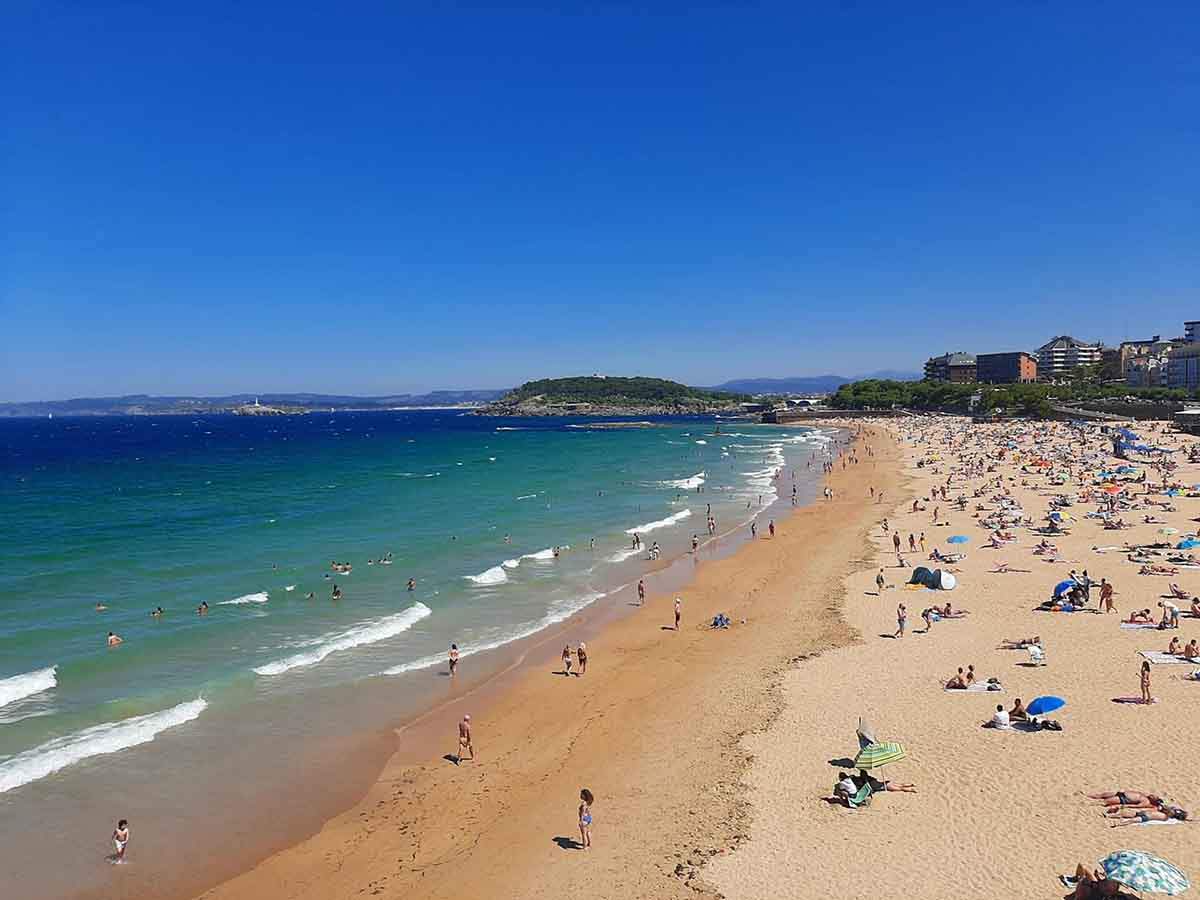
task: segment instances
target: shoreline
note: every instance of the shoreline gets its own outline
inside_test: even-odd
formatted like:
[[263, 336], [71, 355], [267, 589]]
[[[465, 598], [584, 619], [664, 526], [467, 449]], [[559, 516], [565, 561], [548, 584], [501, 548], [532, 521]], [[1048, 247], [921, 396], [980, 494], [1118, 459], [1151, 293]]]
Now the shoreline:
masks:
[[[735, 739], [744, 727], [763, 728], [774, 708], [772, 680], [795, 662], [797, 648], [816, 653], [851, 637], [826, 599], [810, 598], [802, 613], [788, 599], [799, 569], [843, 574], [866, 535], [865, 500], [840, 498], [831, 505], [818, 500], [794, 509], [783, 501], [776, 540], [747, 541], [723, 559], [705, 560], [679, 593], [684, 597], [684, 629], [677, 634], [661, 624], [648, 628], [648, 615], [669, 619], [671, 597], [655, 589], [643, 609], [585, 616], [539, 634], [503, 672], [407, 722], [393, 733], [405, 736], [360, 802], [328, 820], [317, 833], [202, 894], [206, 898], [340, 896], [352, 893], [349, 880], [374, 885], [389, 894], [403, 886], [405, 896], [443, 896], [422, 874], [452, 857], [458, 866], [453, 893], [468, 885], [466, 866], [479, 873], [479, 887], [495, 892], [499, 865], [508, 881], [543, 871], [546, 842], [559, 860], [563, 851], [546, 837], [511, 836], [497, 856], [483, 847], [524, 817], [539, 818], [547, 795], [541, 783], [563, 774], [552, 748], [561, 747], [590, 774], [580, 773], [597, 791], [611, 818], [615, 787], [628, 773], [604, 773], [622, 753], [632, 727], [640, 742], [655, 743], [657, 717], [606, 714], [700, 691], [698, 710], [710, 699], [719, 707], [730, 704], [730, 682], [737, 682], [741, 699], [726, 711], [729, 719], [704, 715], [702, 734], [672, 758], [695, 757], [680, 776], [690, 780], [729, 765], [742, 767]], [[655, 895], [674, 889], [694, 897], [693, 866], [687, 861], [671, 862], [685, 844], [731, 845], [737, 838], [739, 816], [683, 816], [674, 852], [656, 861], [664, 878]], [[453, 724], [466, 707], [472, 710], [481, 762], [457, 767], [431, 756], [425, 745], [451, 750]], [[546, 670], [565, 631], [574, 645], [583, 630], [589, 643], [590, 669], [586, 679], [547, 677]], [[749, 624], [714, 634], [697, 622], [715, 601], [736, 620], [747, 615]], [[388, 873], [359, 859], [344, 859], [328, 872], [322, 862], [327, 854], [357, 856], [359, 846], [372, 846], [395, 864]], [[497, 823], [476, 832], [478, 805], [494, 806], [493, 791], [505, 796]], [[837, 542], [839, 553], [796, 554], [828, 541]], [[829, 482], [836, 486], [864, 473], [837, 469]], [[672, 706], [670, 716], [690, 717], [692, 700]], [[739, 801], [719, 784], [722, 805], [734, 810]], [[634, 789], [635, 802], [621, 805], [647, 812], [645, 795]], [[515, 846], [528, 856], [529, 867], [513, 866]], [[572, 733], [585, 713], [586, 742]], [[182, 885], [163, 897], [196, 896]], [[663, 790], [674, 804], [687, 802], [677, 791]], [[795, 630], [804, 648], [796, 647], [783, 632]], [[640, 753], [634, 769], [656, 764]], [[777, 613], [794, 629], [773, 628]], [[570, 808], [558, 837], [570, 834]], [[560, 875], [581, 874], [573, 862]], [[109, 883], [103, 895], [120, 896]]]
[[[322, 778], [311, 800], [293, 822], [284, 817], [277, 832], [274, 818], [269, 838], [254, 829], [241, 828], [244, 842], [205, 867], [212, 874], [191, 877], [189, 872], [172, 870], [170, 884], [138, 878], [104, 879], [100, 889], [89, 887], [68, 895], [79, 898], [125, 896], [188, 897], [313, 837], [324, 824], [353, 807], [383, 775], [388, 761], [427, 762], [434, 749], [444, 748], [444, 725], [436, 722], [447, 708], [464, 703], [489, 705], [532, 669], [557, 656], [555, 642], [565, 634], [573, 645], [582, 639], [590, 643], [612, 625], [638, 613], [633, 604], [624, 602], [618, 587], [606, 601], [586, 607], [564, 621], [465, 663], [456, 687], [447, 690], [433, 685], [447, 683], [442, 679], [431, 682], [432, 696], [413, 706], [397, 720], [339, 735], [308, 756], [317, 772], [334, 772], [334, 779]], [[702, 542], [699, 558], [686, 553], [648, 565], [644, 573], [652, 597], [682, 588], [694, 578], [696, 562], [707, 564], [739, 554], [749, 540], [743, 532], [751, 518], [758, 518], [763, 532], [768, 516], [781, 522], [804, 507], [791, 507], [780, 483], [778, 497], [723, 532]], [[819, 486], [815, 471], [809, 479], [800, 476], [812, 498], [802, 497], [807, 504], [817, 503]], [[798, 472], [803, 473], [804, 457], [792, 461]], [[833, 431], [834, 439], [846, 438], [846, 431]], [[348, 765], [332, 770], [344, 757]], [[632, 591], [632, 583], [621, 586]], [[478, 674], [466, 677], [474, 668]]]

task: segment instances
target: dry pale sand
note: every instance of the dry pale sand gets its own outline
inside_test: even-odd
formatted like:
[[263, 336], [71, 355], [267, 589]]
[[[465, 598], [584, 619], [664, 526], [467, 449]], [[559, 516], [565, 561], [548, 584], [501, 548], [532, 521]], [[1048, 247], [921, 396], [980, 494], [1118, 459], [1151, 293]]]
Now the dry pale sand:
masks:
[[[836, 499], [801, 508], [780, 521], [775, 540], [764, 533], [728, 558], [702, 562], [683, 595], [683, 630], [670, 631], [673, 596], [657, 596], [589, 641], [590, 668], [583, 679], [558, 676], [557, 650], [578, 638], [569, 631], [534, 652], [511, 686], [492, 699], [471, 696], [438, 711], [445, 748], [413, 760], [408, 730], [397, 734], [397, 753], [363, 800], [306, 841], [273, 855], [248, 872], [201, 894], [207, 900], [324, 900], [355, 897], [656, 898], [715, 896], [704, 883], [704, 863], [735, 846], [749, 827], [742, 779], [750, 762], [740, 739], [767, 726], [780, 709], [779, 679], [807, 656], [852, 639], [839, 612], [846, 575], [869, 563], [872, 546], [867, 535], [878, 508], [865, 497], [868, 482], [895, 492], [900, 463], [898, 446], [882, 435], [870, 439], [878, 453], [829, 477]], [[473, 713], [479, 761], [457, 767], [438, 756], [454, 748], [455, 723], [465, 710]], [[577, 796], [582, 785], [596, 792], [593, 850], [575, 850]], [[739, 624], [714, 633], [704, 625], [719, 610]], [[187, 896], [176, 890], [162, 890], [161, 896]]]
[[[867, 567], [847, 579], [846, 618], [862, 639], [808, 661], [783, 676], [784, 710], [768, 729], [742, 741], [755, 760], [744, 780], [753, 809], [749, 841], [707, 867], [704, 877], [732, 900], [771, 898], [875, 898], [881, 893], [912, 898], [1048, 898], [1065, 894], [1055, 875], [1124, 847], [1145, 850], [1175, 862], [1193, 878], [1200, 877], [1200, 835], [1193, 825], [1111, 827], [1079, 793], [1108, 789], [1156, 790], [1199, 813], [1195, 752], [1200, 743], [1200, 684], [1182, 679], [1193, 666], [1153, 666], [1152, 687], [1157, 705], [1119, 705], [1112, 698], [1139, 695], [1139, 649], [1165, 649], [1171, 633], [1200, 638], [1200, 620], [1184, 618], [1179, 632], [1121, 630], [1117, 623], [1130, 609], [1155, 606], [1173, 579], [1191, 593], [1200, 593], [1200, 570], [1182, 570], [1177, 578], [1142, 576], [1122, 552], [1096, 553], [1092, 547], [1165, 540], [1156, 524], [1109, 532], [1083, 514], [1097, 506], [1078, 502], [1069, 510], [1079, 519], [1070, 536], [1055, 539], [1067, 562], [1049, 563], [1031, 553], [1039, 536], [1021, 528], [1017, 546], [986, 550], [987, 534], [973, 517], [974, 498], [965, 513], [939, 503], [949, 526], [934, 527], [930, 515], [886, 507], [892, 526], [906, 536], [925, 531], [931, 551], [953, 533], [970, 536], [956, 591], [936, 593], [903, 589], [909, 569], [897, 569], [890, 536], [873, 528], [878, 560], [894, 588], [875, 595], [875, 567]], [[919, 425], [882, 425], [925, 443], [906, 442], [908, 489], [925, 498], [955, 464], [961, 449], [1021, 431], [1046, 433], [1060, 446], [1075, 440], [1064, 425], [970, 425], [958, 420], [925, 420]], [[829, 762], [857, 751], [855, 729], [860, 713], [875, 726], [878, 738], [903, 741], [911, 756], [885, 769], [887, 778], [917, 783], [920, 792], [881, 794], [866, 810], [852, 811], [824, 803], [839, 770]], [[1048, 613], [1031, 611], [1072, 568], [1115, 583], [1118, 615]], [[1061, 733], [996, 732], [979, 727], [997, 705], [1044, 694], [1063, 695], [1069, 704], [1053, 716], [1065, 727]], [[1043, 517], [1052, 492], [1078, 493], [1079, 479], [1065, 488], [1048, 488], [1045, 477], [1028, 476], [1030, 487], [1021, 487], [1019, 466], [1010, 460], [985, 477], [1000, 475], [1031, 517]], [[1001, 678], [1006, 693], [954, 695], [939, 683], [970, 662], [981, 676]], [[922, 608], [947, 599], [971, 612], [967, 619], [936, 623], [930, 634], [917, 634]], [[1049, 665], [1025, 668], [1026, 653], [996, 649], [1001, 639], [1042, 635]], [[1182, 533], [1196, 530], [1200, 499], [1175, 498], [1177, 513], [1157, 513]], [[892, 640], [900, 601], [909, 607], [909, 635]], [[1184, 463], [1174, 477], [1186, 485], [1200, 481], [1200, 469], [1176, 454]], [[954, 481], [950, 495], [971, 494], [983, 477]], [[913, 464], [930, 452], [940, 454], [939, 475]], [[1000, 559], [1031, 574], [988, 574]], [[1192, 439], [1151, 434], [1151, 441], [1189, 447]], [[1148, 509], [1122, 513], [1127, 521], [1141, 522]], [[905, 552], [912, 564], [931, 564]]]

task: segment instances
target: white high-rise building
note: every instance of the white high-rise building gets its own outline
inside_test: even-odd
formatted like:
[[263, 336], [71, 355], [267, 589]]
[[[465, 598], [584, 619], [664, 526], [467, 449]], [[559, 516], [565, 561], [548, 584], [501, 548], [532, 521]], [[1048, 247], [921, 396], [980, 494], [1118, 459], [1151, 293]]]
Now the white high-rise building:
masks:
[[1100, 363], [1102, 348], [1100, 344], [1088, 344], [1066, 335], [1055, 337], [1034, 352], [1037, 362], [1038, 381], [1051, 381], [1066, 377], [1076, 368]]

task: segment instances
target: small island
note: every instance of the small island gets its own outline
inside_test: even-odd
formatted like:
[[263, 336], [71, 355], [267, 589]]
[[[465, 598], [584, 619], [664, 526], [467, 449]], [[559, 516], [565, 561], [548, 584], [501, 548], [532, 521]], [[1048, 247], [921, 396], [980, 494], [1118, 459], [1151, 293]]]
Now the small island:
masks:
[[611, 377], [598, 375], [530, 381], [476, 410], [477, 414], [495, 416], [560, 416], [581, 415], [596, 416], [685, 415], [742, 412], [741, 403], [750, 399], [743, 395], [690, 387], [670, 380], [641, 377]]

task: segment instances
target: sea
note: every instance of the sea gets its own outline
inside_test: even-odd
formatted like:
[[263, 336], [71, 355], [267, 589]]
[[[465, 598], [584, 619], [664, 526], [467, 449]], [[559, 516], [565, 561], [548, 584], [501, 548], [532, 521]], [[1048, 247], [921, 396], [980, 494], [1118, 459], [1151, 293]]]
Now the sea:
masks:
[[782, 515], [794, 502], [811, 502], [835, 431], [699, 417], [652, 419], [649, 426], [601, 427], [619, 420], [490, 418], [455, 409], [250, 416], [227, 415], [0, 420], [0, 869], [24, 898], [65, 897], [96, 879], [115, 819], [129, 817], [139, 841], [130, 861], [168, 881], [218, 820], [225, 842], [259, 838], [299, 795], [319, 808], [355, 751], [349, 737], [396, 724], [446, 691], [445, 655], [452, 641], [476, 676], [497, 669], [506, 650], [593, 607], [627, 608], [638, 579], [690, 554], [694, 534], [705, 552], [744, 540], [750, 522]]

